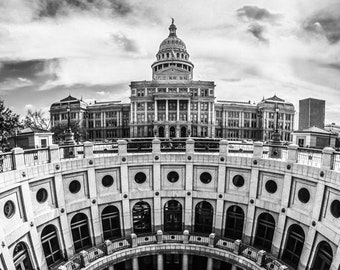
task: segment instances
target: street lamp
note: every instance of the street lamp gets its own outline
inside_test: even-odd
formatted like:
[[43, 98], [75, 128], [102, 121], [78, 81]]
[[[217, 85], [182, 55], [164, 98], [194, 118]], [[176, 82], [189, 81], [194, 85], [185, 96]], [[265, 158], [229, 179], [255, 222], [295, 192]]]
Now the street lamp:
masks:
[[71, 132], [70, 117], [70, 106], [68, 102], [67, 109], [68, 121], [68, 125], [67, 132]]

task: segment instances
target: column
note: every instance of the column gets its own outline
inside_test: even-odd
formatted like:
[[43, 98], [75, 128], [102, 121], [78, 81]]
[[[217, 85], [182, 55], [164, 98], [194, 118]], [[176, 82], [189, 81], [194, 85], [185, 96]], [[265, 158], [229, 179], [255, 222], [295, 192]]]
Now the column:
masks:
[[132, 257], [132, 266], [133, 270], [139, 270], [139, 268], [138, 257], [134, 257], [133, 259]]
[[[245, 223], [244, 236], [244, 243], [247, 244], [251, 244], [252, 235], [253, 227], [254, 222], [257, 222], [254, 220], [255, 212], [255, 202], [251, 204], [248, 204], [248, 206]], [[249, 200], [253, 200], [256, 201], [256, 195], [258, 187], [258, 181], [259, 169], [253, 167], [251, 173], [250, 185], [249, 190]]]
[[137, 102], [134, 102], [134, 123], [138, 122], [137, 121]]
[[190, 121], [191, 119], [191, 104], [189, 99], [188, 101], [188, 105], [186, 106], [188, 106], [187, 110], [188, 114], [187, 117], [187, 121]]
[[[134, 103], [132, 102], [131, 101], [130, 108], [130, 123], [133, 123], [134, 119], [134, 112], [133, 111], [134, 107]], [[87, 125], [88, 127], [88, 122]], [[87, 119], [88, 121], [88, 118]]]
[[207, 268], [206, 269], [208, 270], [212, 270], [213, 268], [213, 259], [210, 257], [208, 257], [207, 264]]
[[168, 121], [168, 99], [166, 99], [166, 121]]
[[183, 254], [182, 259], [182, 270], [188, 270], [188, 254]]
[[158, 121], [158, 111], [157, 104], [157, 100], [155, 100], [154, 103], [154, 120], [155, 122]]
[[211, 102], [208, 102], [208, 124], [211, 124], [212, 120], [211, 122]]
[[215, 105], [213, 101], [212, 103], [212, 137], [214, 138], [216, 134], [215, 133], [215, 119], [216, 121], [215, 117], [216, 119], [215, 114]]
[[[129, 186], [128, 181], [122, 181], [121, 184], [121, 191], [123, 195], [122, 204], [123, 217], [124, 231], [125, 235], [129, 235], [131, 232], [131, 213], [130, 208], [129, 197], [125, 198], [124, 197], [125, 194], [129, 196]], [[122, 163], [124, 164], [121, 164], [121, 179], [128, 179], [128, 168], [126, 163]]]
[[177, 99], [177, 121], [181, 120], [180, 119], [180, 113], [179, 104], [179, 102], [180, 104], [179, 99]]
[[202, 102], [197, 101], [199, 102], [197, 102], [198, 108], [197, 112], [198, 111], [197, 119], [198, 117], [197, 122], [198, 122], [197, 129], [197, 136], [199, 137], [201, 133], [201, 124], [200, 120], [201, 121], [200, 117], [201, 111], [200, 113], [201, 105], [200, 107], [201, 103]]
[[157, 254], [157, 270], [163, 270], [164, 266], [163, 258], [163, 254]]
[[144, 111], [145, 115], [144, 122], [148, 122], [148, 113], [147, 115], [148, 111], [148, 104], [146, 100], [145, 103], [145, 110]]

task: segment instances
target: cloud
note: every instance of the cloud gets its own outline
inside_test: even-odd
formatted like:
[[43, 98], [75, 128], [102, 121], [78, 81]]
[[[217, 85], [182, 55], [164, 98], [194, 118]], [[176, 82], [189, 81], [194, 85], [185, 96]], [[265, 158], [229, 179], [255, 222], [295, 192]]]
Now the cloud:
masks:
[[50, 17], [65, 16], [71, 13], [87, 12], [91, 13], [100, 13], [108, 15], [112, 15], [125, 16], [133, 11], [131, 6], [129, 5], [127, 1], [121, 0], [57, 0], [37, 0], [37, 12], [38, 18]]
[[114, 41], [122, 48], [126, 51], [129, 52], [138, 52], [138, 48], [136, 42], [132, 39], [130, 39], [123, 34], [122, 33], [118, 33], [112, 35]]
[[255, 23], [250, 24], [248, 28], [248, 32], [252, 33], [254, 37], [255, 37], [260, 41], [266, 43], [270, 42], [265, 38], [263, 36], [264, 30], [265, 32], [265, 28], [264, 26], [259, 24], [260, 23], [253, 22]]
[[251, 21], [255, 20], [258, 21], [262, 21], [277, 22], [281, 17], [282, 19], [282, 15], [278, 14], [274, 14], [270, 12], [266, 9], [264, 8], [260, 8], [256, 6], [243, 6], [243, 7], [237, 10], [237, 16], [241, 19], [243, 19], [247, 21]]
[[310, 17], [305, 20], [303, 24], [303, 28], [307, 31], [317, 34], [325, 36], [331, 44], [337, 43], [340, 39], [340, 4], [333, 6], [333, 8], [325, 9], [314, 14]]
[[0, 84], [0, 91], [6, 91], [15, 90], [21, 88], [27, 87], [32, 85], [32, 82], [29, 80], [21, 78], [8, 78], [6, 79], [1, 81]]

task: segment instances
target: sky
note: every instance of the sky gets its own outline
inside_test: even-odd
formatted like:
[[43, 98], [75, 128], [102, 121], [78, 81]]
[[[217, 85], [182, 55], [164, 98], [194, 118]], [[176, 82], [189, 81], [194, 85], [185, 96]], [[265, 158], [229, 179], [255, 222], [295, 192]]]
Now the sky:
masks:
[[151, 67], [160, 44], [168, 35], [168, 28], [173, 17], [177, 28], [177, 34], [185, 43], [194, 66], [194, 80], [216, 81], [216, 100], [229, 100], [258, 102], [275, 94], [281, 98], [293, 103], [298, 113], [298, 100], [310, 97], [326, 100], [326, 123], [340, 123], [340, 25], [340, 0], [210, 0], [174, 0], [170, 1], [156, 0], [8, 0], [0, 2], [0, 96], [11, 109], [24, 117], [28, 108], [48, 111], [51, 104], [69, 95], [89, 101], [119, 100], [129, 102], [129, 85], [131, 81], [151, 80]]

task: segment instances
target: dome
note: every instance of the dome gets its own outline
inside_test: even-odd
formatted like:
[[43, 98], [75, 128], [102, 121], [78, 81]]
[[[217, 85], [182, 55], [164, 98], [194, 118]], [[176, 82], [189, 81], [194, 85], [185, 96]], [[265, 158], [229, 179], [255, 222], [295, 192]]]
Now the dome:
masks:
[[160, 45], [159, 50], [160, 51], [166, 50], [168, 49], [186, 51], [186, 46], [184, 42], [181, 39], [177, 37], [176, 32], [177, 28], [174, 23], [174, 19], [172, 19], [172, 23], [169, 28], [169, 35], [165, 40], [164, 39]]

